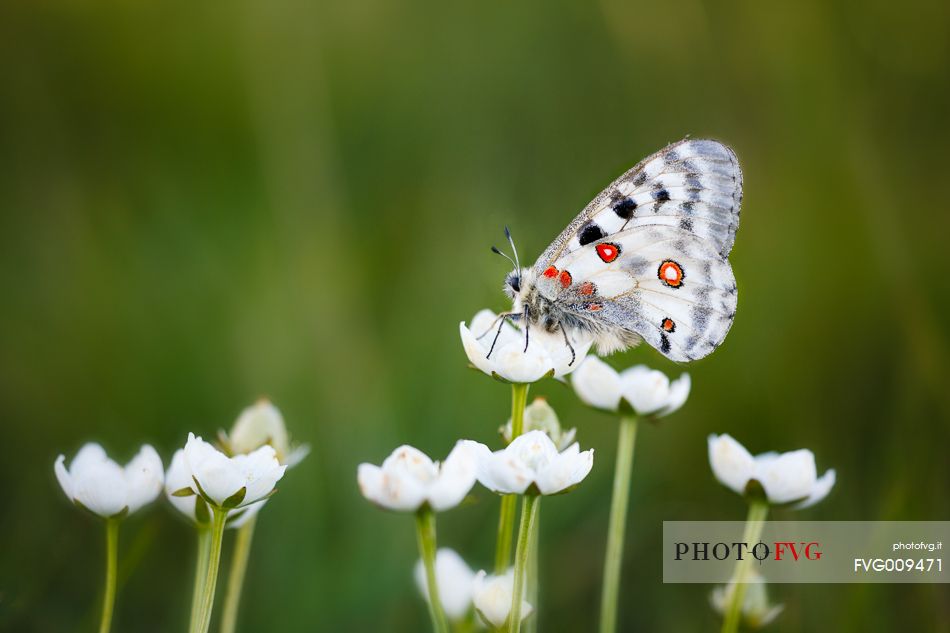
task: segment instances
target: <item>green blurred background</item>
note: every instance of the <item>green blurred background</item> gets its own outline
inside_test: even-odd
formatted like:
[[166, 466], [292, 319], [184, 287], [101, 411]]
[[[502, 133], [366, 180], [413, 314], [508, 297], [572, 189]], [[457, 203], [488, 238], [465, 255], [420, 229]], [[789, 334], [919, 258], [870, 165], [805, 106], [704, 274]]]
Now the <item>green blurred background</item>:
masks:
[[[102, 527], [69, 506], [52, 476], [53, 459], [95, 438], [122, 461], [148, 440], [168, 459], [190, 430], [210, 436], [263, 393], [283, 409], [293, 436], [314, 446], [312, 456], [288, 475], [259, 521], [243, 607], [243, 631], [424, 631], [426, 612], [409, 577], [416, 554], [411, 518], [379, 511], [360, 498], [354, 476], [359, 461], [379, 462], [403, 441], [442, 457], [459, 436], [494, 443], [509, 406], [508, 388], [466, 368], [457, 325], [481, 307], [503, 308], [505, 262], [488, 251], [509, 223], [525, 259], [532, 259], [601, 188], [640, 158], [686, 135], [715, 137], [735, 147], [745, 173], [745, 204], [733, 261], [740, 288], [738, 319], [720, 351], [688, 368], [695, 387], [685, 409], [638, 437], [621, 614], [628, 631], [718, 631], [705, 586], [662, 585], [659, 549], [663, 519], [742, 519], [743, 501], [713, 481], [706, 458], [706, 434], [728, 431], [754, 451], [812, 448], [820, 470], [836, 467], [839, 482], [828, 500], [796, 517], [812, 519], [950, 519], [950, 383], [947, 179], [950, 172], [950, 5], [944, 2], [621, 2], [428, 2], [39, 3], [16, 0], [0, 5], [0, 408], [4, 454], [0, 462], [0, 629], [7, 631], [91, 631], [96, 623], [102, 566]], [[580, 407], [569, 390], [551, 381], [535, 386], [598, 453], [593, 475], [577, 491], [545, 503], [542, 530], [542, 630], [591, 631], [598, 598], [616, 427], [612, 418]], [[123, 577], [114, 631], [184, 631], [192, 576], [193, 534], [162, 502], [126, 522], [122, 534]], [[950, 593], [946, 585], [784, 585], [770, 591], [787, 608], [770, 631], [950, 631]], [[478, 502], [440, 517], [441, 544], [458, 548], [475, 568], [490, 565], [498, 503], [482, 490]], [[617, 368], [639, 361], [679, 374], [655, 351], [643, 347], [611, 360]]]

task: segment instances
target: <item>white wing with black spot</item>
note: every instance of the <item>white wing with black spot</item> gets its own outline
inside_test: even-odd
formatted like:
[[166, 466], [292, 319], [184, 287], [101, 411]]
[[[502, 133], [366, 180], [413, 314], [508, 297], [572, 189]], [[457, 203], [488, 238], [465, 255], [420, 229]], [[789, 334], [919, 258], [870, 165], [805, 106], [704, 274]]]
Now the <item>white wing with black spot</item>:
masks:
[[564, 308], [588, 322], [601, 350], [607, 352], [630, 345], [641, 338], [672, 360], [680, 362], [696, 360], [709, 354], [723, 341], [733, 322], [737, 303], [737, 289], [730, 263], [720, 255], [713, 243], [677, 226], [657, 225], [642, 225], [630, 228], [568, 253], [554, 262], [553, 266], [571, 282], [559, 297]]
[[538, 274], [557, 260], [602, 239], [639, 226], [659, 225], [676, 227], [708, 242], [721, 258], [728, 256], [733, 244], [738, 225], [742, 193], [742, 175], [736, 156], [730, 148], [716, 141], [687, 139], [670, 145], [642, 161], [617, 179], [591, 202], [542, 254], [533, 267]]

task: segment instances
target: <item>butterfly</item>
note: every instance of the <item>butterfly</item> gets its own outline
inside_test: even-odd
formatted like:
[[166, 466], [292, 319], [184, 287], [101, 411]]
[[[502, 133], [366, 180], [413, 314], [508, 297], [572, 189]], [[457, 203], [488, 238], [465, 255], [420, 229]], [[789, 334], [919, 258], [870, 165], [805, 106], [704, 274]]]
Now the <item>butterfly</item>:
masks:
[[531, 326], [553, 334], [559, 331], [573, 354], [572, 338], [585, 337], [596, 344], [600, 353], [606, 354], [637, 345], [644, 340], [672, 361], [683, 362], [704, 358], [722, 343], [734, 320], [737, 302], [737, 286], [728, 258], [737, 231], [742, 195], [742, 174], [734, 151], [715, 140], [686, 139], [672, 144], [645, 159], [611, 183], [553, 241], [530, 268], [521, 268], [508, 227], [505, 233], [514, 252], [514, 260], [493, 246], [491, 250], [508, 258], [516, 267], [505, 279], [504, 290], [514, 303], [511, 312], [500, 316], [524, 323], [526, 350]]

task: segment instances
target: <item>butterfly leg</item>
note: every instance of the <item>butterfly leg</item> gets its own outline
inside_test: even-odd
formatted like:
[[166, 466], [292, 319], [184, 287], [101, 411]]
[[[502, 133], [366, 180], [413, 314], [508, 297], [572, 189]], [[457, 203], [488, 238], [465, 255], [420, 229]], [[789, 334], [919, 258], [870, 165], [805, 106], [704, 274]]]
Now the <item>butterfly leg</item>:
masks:
[[515, 319], [521, 316], [517, 313], [503, 313], [496, 316], [496, 317], [486, 330], [475, 338], [479, 341], [492, 331], [499, 322], [507, 318]]
[[576, 353], [573, 347], [570, 342], [565, 328], [563, 323], [559, 322], [559, 328], [561, 329], [565, 344], [571, 352], [571, 360], [568, 364], [568, 366], [572, 366], [576, 358]]
[[[516, 320], [522, 316], [518, 313], [502, 313], [496, 319], [498, 326], [492, 344], [486, 358], [490, 358], [491, 354], [492, 354], [501, 332], [503, 326], [506, 319]], [[492, 328], [490, 328], [478, 338], [485, 335]]]
[[523, 353], [527, 353], [529, 342], [529, 318], [528, 320], [529, 310], [528, 305], [524, 305], [524, 310], [523, 316], [524, 320], [525, 340], [525, 345]]

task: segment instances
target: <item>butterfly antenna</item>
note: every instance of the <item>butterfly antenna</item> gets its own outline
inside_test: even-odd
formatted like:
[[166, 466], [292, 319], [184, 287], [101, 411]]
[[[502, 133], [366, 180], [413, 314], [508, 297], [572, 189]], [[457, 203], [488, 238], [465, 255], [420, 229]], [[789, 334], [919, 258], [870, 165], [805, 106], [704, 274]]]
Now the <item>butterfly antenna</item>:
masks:
[[516, 268], [520, 271], [521, 269], [517, 251], [510, 231], [508, 226], [506, 224], [505, 229], [505, 234], [508, 241], [513, 251], [515, 261], [514, 261]]
[[518, 267], [516, 260], [513, 260], [510, 256], [505, 253], [501, 251], [496, 247], [492, 246], [491, 248], [492, 252], [502, 256], [514, 265], [519, 271], [521, 267]]

